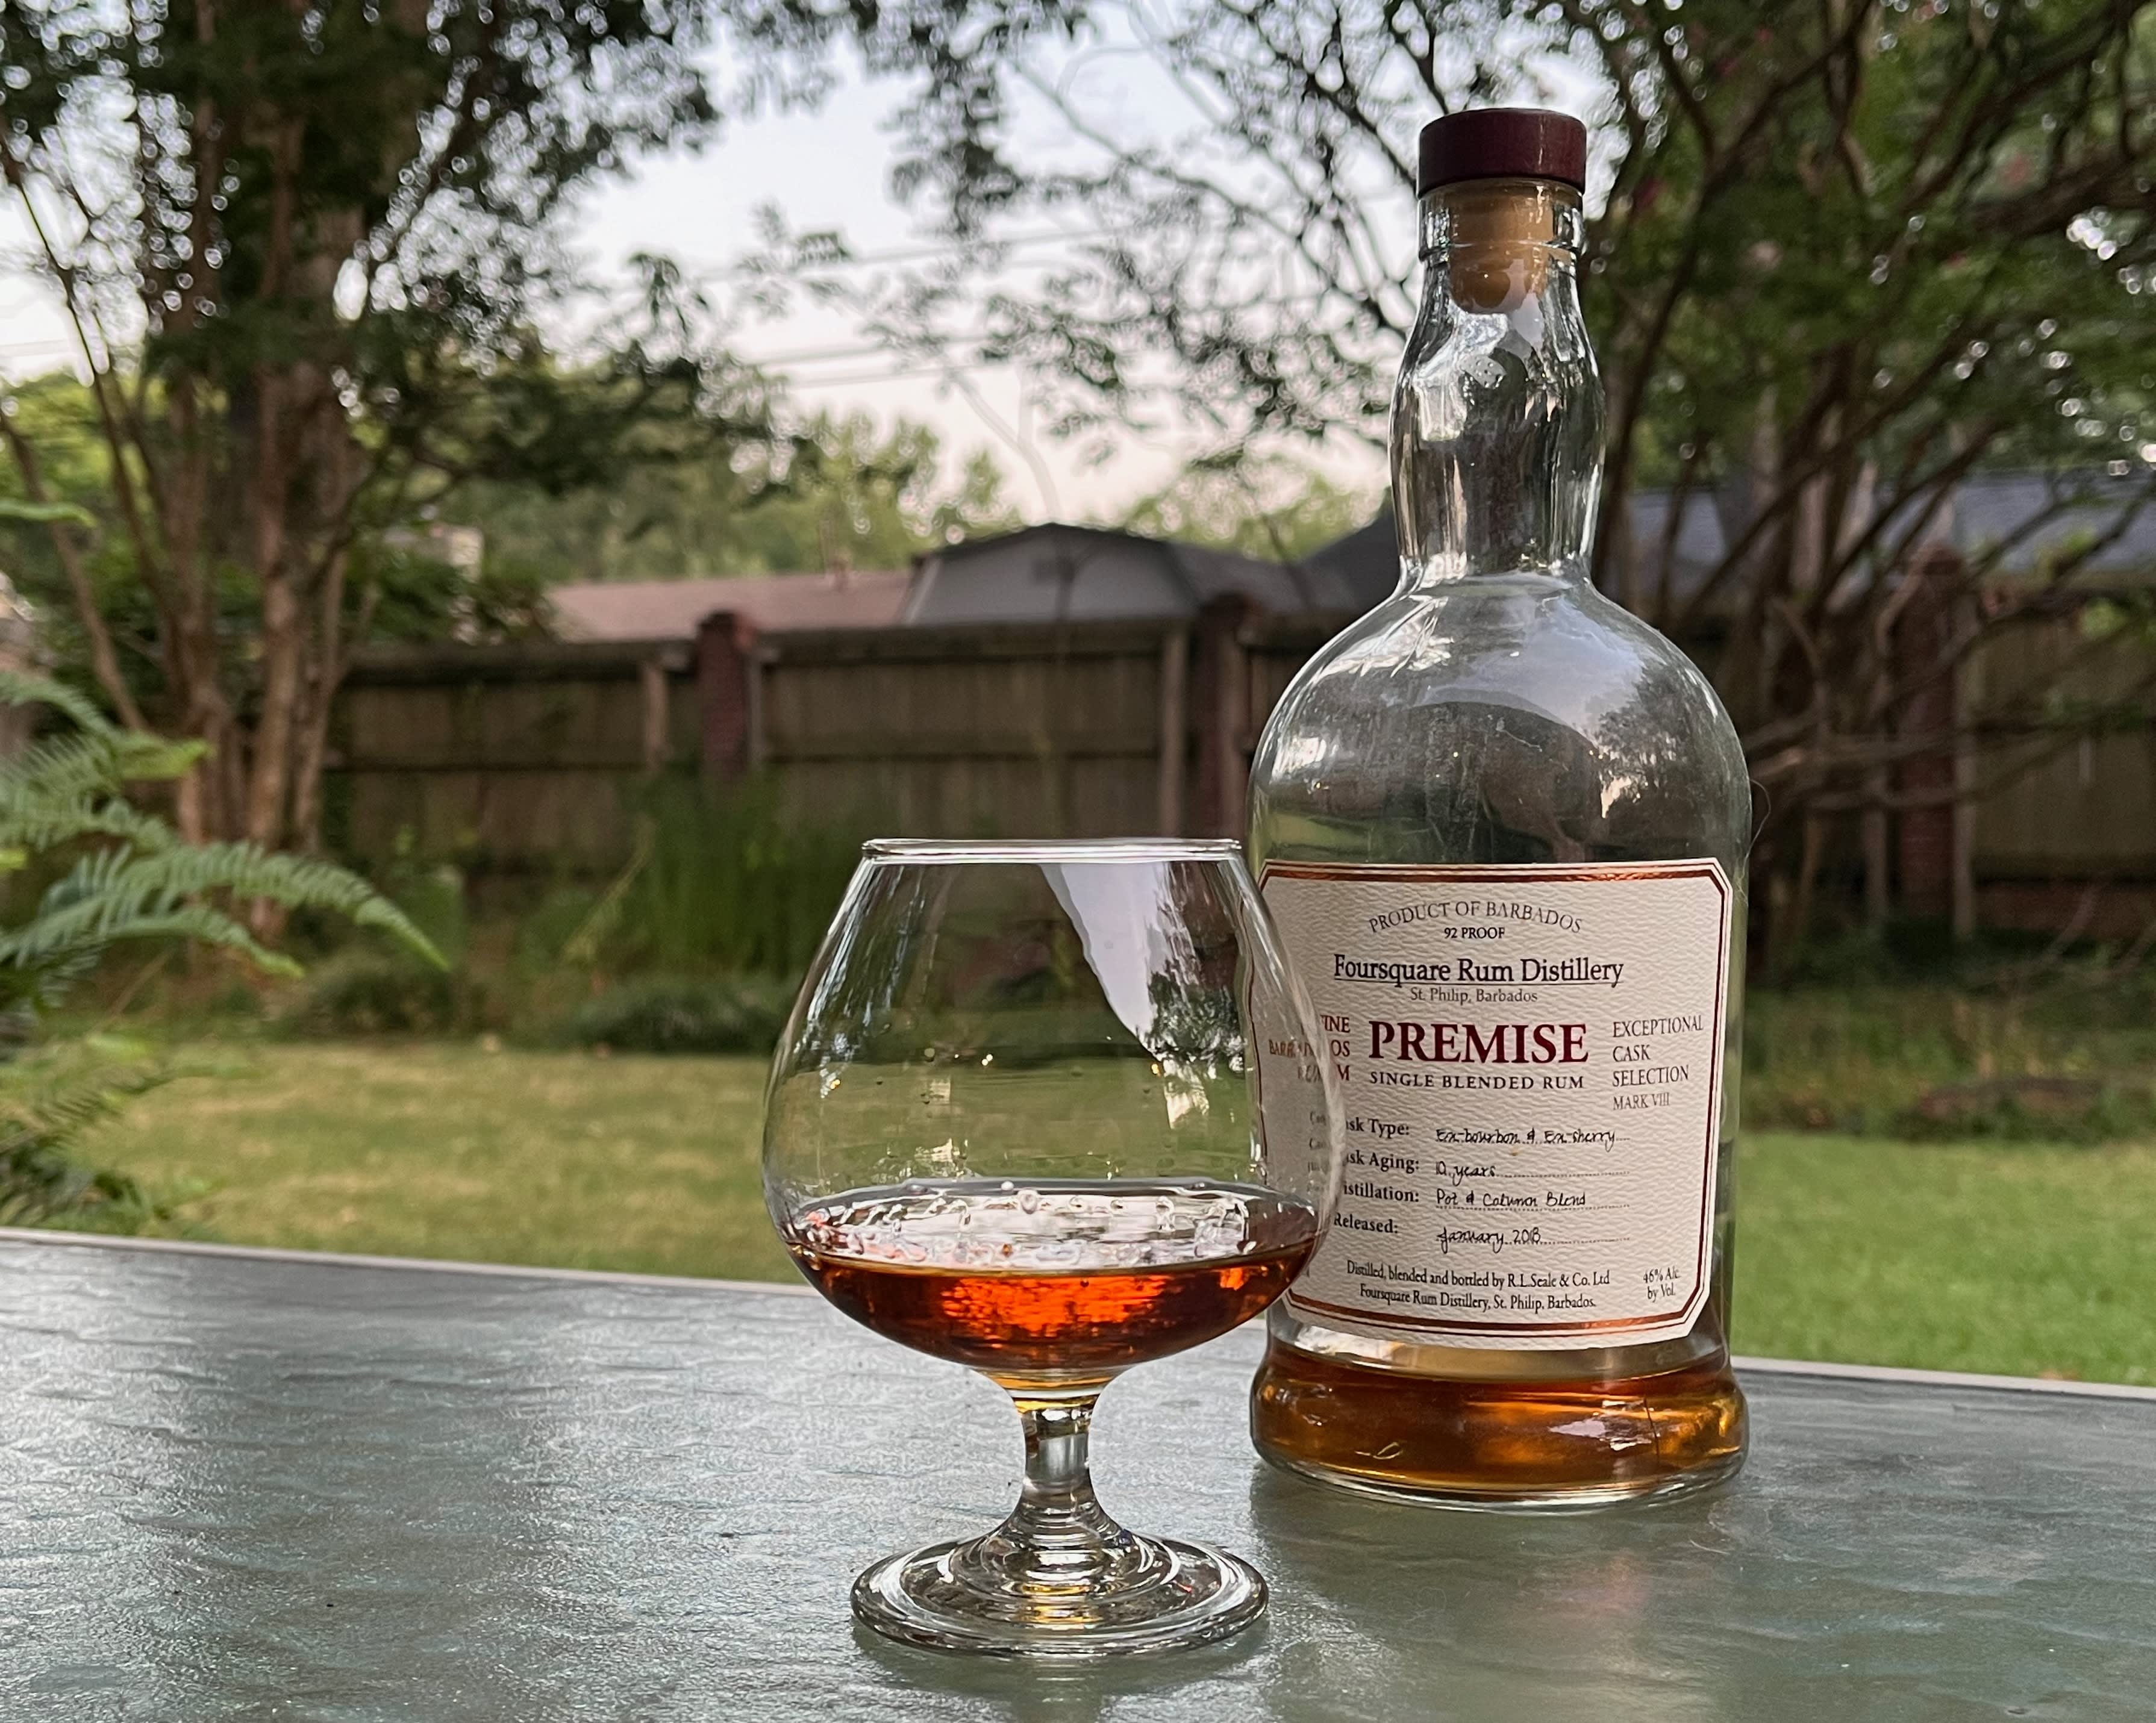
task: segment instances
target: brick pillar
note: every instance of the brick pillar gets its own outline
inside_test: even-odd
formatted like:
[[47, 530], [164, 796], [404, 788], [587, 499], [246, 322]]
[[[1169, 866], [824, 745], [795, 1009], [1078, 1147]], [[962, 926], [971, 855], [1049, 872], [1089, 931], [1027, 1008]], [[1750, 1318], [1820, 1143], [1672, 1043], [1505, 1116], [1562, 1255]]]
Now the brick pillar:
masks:
[[1896, 843], [1900, 906], [1906, 915], [1943, 918], [1953, 909], [1958, 854], [1956, 811], [1949, 797], [1956, 784], [1957, 676], [1940, 666], [1951, 643], [1957, 595], [1963, 573], [1959, 558], [1952, 550], [1932, 546], [1914, 557], [1904, 577], [1917, 584], [1894, 624], [1893, 655], [1896, 679], [1904, 689], [1894, 728], [1903, 739], [1936, 738], [1936, 745], [1897, 762], [1893, 788], [1899, 798], [1937, 797], [1899, 813]]
[[721, 610], [707, 616], [699, 628], [696, 664], [701, 731], [701, 765], [706, 781], [720, 785], [739, 779], [760, 762], [757, 632], [747, 618], [734, 612]]
[[1210, 600], [1199, 612], [1195, 631], [1190, 709], [1197, 751], [1194, 804], [1188, 811], [1188, 827], [1194, 835], [1241, 838], [1244, 834], [1249, 759], [1255, 741], [1252, 722], [1249, 659], [1242, 638], [1243, 629], [1259, 613], [1257, 605], [1242, 595], [1229, 594]]

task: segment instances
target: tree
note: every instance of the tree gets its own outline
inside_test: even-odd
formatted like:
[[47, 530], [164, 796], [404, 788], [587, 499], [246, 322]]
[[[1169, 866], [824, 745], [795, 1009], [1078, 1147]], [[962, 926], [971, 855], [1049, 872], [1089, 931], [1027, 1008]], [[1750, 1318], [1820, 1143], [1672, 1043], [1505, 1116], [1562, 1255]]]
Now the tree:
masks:
[[905, 567], [916, 552], [951, 539], [1017, 526], [1000, 470], [985, 450], [973, 453], [953, 480], [944, 474], [940, 441], [928, 428], [903, 420], [880, 438], [868, 415], [820, 413], [768, 442], [634, 472], [618, 485], [549, 498], [521, 484], [473, 485], [444, 510], [445, 517], [482, 529], [490, 551], [552, 581], [644, 578]]
[[[141, 599], [141, 644], [157, 671], [154, 703], [139, 697], [108, 604], [114, 572], [77, 528], [55, 521], [50, 532], [95, 679], [125, 725], [203, 739], [209, 750], [178, 787], [178, 823], [189, 838], [242, 837], [273, 848], [314, 835], [331, 700], [372, 601], [352, 577], [355, 548], [370, 531], [409, 519], [465, 480], [511, 474], [552, 493], [612, 480], [634, 461], [690, 458], [759, 423], [755, 382], [702, 351], [675, 274], [647, 260], [639, 294], [575, 363], [549, 351], [538, 328], [579, 289], [560, 244], [557, 218], [576, 192], [644, 149], [696, 137], [714, 118], [692, 56], [705, 40], [698, 14], [660, 0], [146, 0], [119, 12], [87, 0], [17, 0], [0, 11], [0, 174], [76, 336], [94, 414], [100, 515]], [[59, 459], [20, 413], [0, 423], [23, 493], [44, 500]]]
[[1235, 445], [1221, 454], [1189, 460], [1168, 484], [1142, 497], [1126, 511], [1121, 525], [1131, 531], [1235, 551], [1250, 556], [1286, 562], [1296, 562], [1363, 525], [1370, 513], [1369, 499], [1336, 483], [1322, 472], [1282, 455], [1255, 455], [1245, 445]]
[[[1854, 811], [1968, 797], [1966, 778], [1904, 794], [1888, 768], [1958, 741], [1954, 702], [1932, 699], [1989, 632], [2079, 601], [2071, 577], [2150, 500], [2156, 464], [2156, 382], [2146, 352], [2156, 258], [2156, 13], [2148, 0], [1249, 0], [1245, 3], [981, 0], [977, 4], [858, 8], [870, 64], [915, 82], [900, 177], [990, 261], [993, 234], [1050, 213], [1087, 237], [1027, 290], [891, 279], [882, 290], [895, 321], [923, 308], [1064, 387], [1070, 423], [1151, 412], [1164, 397], [1219, 426], [1224, 440], [1348, 427], [1381, 437], [1387, 377], [1409, 320], [1414, 131], [1435, 112], [1501, 100], [1551, 101], [1590, 113], [1597, 141], [1586, 295], [1611, 410], [1596, 579], [1680, 637], [1721, 632], [1712, 669], [1768, 794], [1759, 865], [1788, 876], [1797, 921], [1831, 823]], [[2067, 474], [2022, 542], [2101, 486], [2101, 520], [2035, 584], [2007, 588], [1989, 577], [2016, 544], [1904, 578], [1966, 474], [2004, 462]], [[1676, 580], [1675, 530], [1697, 497], [1712, 498], [1726, 546], [1714, 567]], [[1635, 531], [1637, 496], [1649, 485], [1674, 492], [1664, 533]], [[1936, 613], [1921, 652], [1898, 626], [1913, 607]], [[830, 13], [778, 6], [794, 42]], [[811, 277], [834, 244], [810, 235], [799, 262]]]

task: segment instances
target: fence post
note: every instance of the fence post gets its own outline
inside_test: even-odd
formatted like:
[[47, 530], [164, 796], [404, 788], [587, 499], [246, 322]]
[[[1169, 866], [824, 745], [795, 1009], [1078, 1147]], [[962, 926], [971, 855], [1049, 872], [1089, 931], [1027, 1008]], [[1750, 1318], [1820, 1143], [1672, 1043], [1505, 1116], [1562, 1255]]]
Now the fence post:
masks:
[[1258, 606], [1241, 594], [1226, 594], [1209, 602], [1199, 613], [1195, 640], [1193, 709], [1198, 741], [1195, 806], [1191, 823], [1197, 835], [1242, 836], [1251, 734], [1249, 657], [1241, 638], [1243, 628], [1258, 613]]
[[1162, 635], [1159, 668], [1159, 751], [1157, 780], [1157, 820], [1161, 835], [1182, 836], [1184, 825], [1184, 785], [1189, 744], [1189, 705], [1188, 696], [1191, 631], [1180, 624], [1166, 629]]
[[[1953, 809], [1952, 842], [1953, 872], [1950, 900], [1953, 934], [1957, 940], [1972, 939], [1978, 929], [1979, 910], [1976, 854], [1979, 830], [1979, 740], [1975, 729], [1982, 707], [1981, 659], [1973, 650], [1964, 649], [1954, 668], [1951, 695], [1955, 734], [1953, 770], [1958, 796]], [[1965, 638], [1975, 620], [1975, 596], [1958, 582], [1955, 608], [1948, 625]]]
[[664, 656], [656, 654], [642, 660], [639, 667], [642, 729], [641, 742], [644, 766], [647, 774], [658, 773], [665, 765], [669, 746], [670, 696], [668, 668]]
[[697, 634], [696, 677], [701, 721], [702, 772], [707, 782], [721, 785], [741, 778], [756, 764], [759, 668], [754, 625], [737, 612], [721, 610], [705, 618]]

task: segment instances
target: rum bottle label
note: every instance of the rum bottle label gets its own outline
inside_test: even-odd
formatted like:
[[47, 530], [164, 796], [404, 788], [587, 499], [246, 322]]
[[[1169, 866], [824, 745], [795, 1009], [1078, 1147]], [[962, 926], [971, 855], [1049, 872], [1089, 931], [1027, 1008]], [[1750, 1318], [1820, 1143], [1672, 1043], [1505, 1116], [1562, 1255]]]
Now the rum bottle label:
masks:
[[1378, 1338], [1461, 1347], [1558, 1350], [1647, 1343], [1689, 1333], [1709, 1295], [1733, 892], [1718, 862], [1702, 859], [1611, 864], [1418, 865], [1268, 861], [1262, 891], [1320, 1017], [1347, 1116], [1347, 1167], [1338, 1213], [1287, 1300], [1304, 1320]]

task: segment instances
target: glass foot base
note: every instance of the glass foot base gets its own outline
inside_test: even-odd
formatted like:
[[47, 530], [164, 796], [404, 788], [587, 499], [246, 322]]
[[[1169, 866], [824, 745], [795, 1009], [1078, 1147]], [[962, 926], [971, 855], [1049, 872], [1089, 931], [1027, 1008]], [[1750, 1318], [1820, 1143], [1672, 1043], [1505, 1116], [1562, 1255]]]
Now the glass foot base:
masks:
[[1037, 1571], [1018, 1577], [998, 1556], [991, 1538], [943, 1543], [880, 1561], [860, 1575], [852, 1591], [852, 1609], [861, 1622], [884, 1635], [918, 1647], [979, 1654], [1074, 1662], [1188, 1648], [1224, 1639], [1255, 1621], [1266, 1604], [1266, 1584], [1255, 1569], [1236, 1556], [1194, 1544], [1126, 1535], [1113, 1572], [1061, 1582]]

